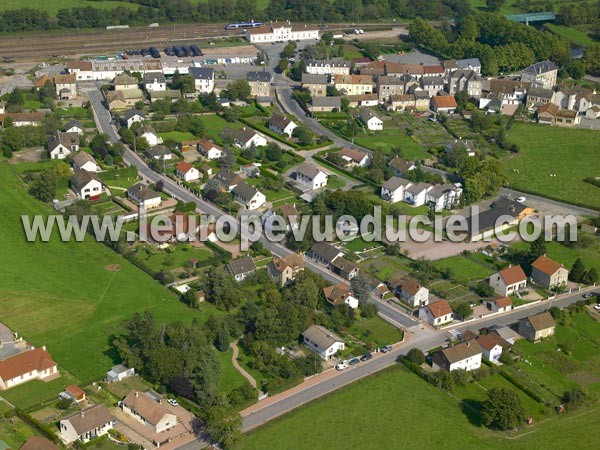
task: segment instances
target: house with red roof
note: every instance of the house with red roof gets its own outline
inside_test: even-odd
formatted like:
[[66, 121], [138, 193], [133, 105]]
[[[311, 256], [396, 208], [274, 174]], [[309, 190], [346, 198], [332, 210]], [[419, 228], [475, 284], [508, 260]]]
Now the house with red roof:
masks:
[[512, 266], [512, 265], [507, 268], [502, 270], [491, 276], [489, 282], [491, 287], [500, 295], [505, 296], [513, 295], [527, 287], [527, 278], [523, 270], [520, 265]]
[[0, 362], [0, 390], [6, 390], [34, 379], [47, 380], [59, 375], [57, 365], [49, 354], [45, 347], [34, 348], [6, 359]]
[[419, 319], [424, 321], [435, 327], [439, 327], [439, 326], [452, 321], [454, 318], [454, 314], [452, 309], [447, 301], [442, 299], [426, 305], [419, 310]]
[[569, 272], [563, 265], [549, 258], [545, 255], [542, 255], [532, 263], [532, 277], [535, 283], [547, 289], [555, 289], [559, 286], [567, 283]]
[[512, 303], [511, 299], [505, 296], [497, 295], [494, 297], [483, 301], [483, 305], [490, 311], [494, 313], [499, 312], [507, 312], [512, 310]]
[[195, 168], [189, 163], [185, 161], [182, 161], [177, 164], [176, 169], [176, 176], [185, 181], [188, 182], [196, 181], [200, 178], [200, 174], [199, 170]]

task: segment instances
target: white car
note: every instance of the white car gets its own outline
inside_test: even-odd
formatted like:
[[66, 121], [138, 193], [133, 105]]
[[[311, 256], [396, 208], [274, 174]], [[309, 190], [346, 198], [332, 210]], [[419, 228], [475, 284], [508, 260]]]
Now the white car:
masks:
[[335, 367], [336, 370], [341, 371], [347, 369], [349, 366], [346, 360], [342, 362], [337, 364]]
[[524, 203], [526, 201], [526, 197], [525, 196], [521, 196], [517, 198], [516, 197], [516, 201], [520, 203]]
[[178, 404], [177, 400], [173, 399], [168, 399], [167, 401], [170, 405], [174, 406], [178, 406]]
[[594, 306], [594, 309], [600, 311], [600, 304], [598, 304]]

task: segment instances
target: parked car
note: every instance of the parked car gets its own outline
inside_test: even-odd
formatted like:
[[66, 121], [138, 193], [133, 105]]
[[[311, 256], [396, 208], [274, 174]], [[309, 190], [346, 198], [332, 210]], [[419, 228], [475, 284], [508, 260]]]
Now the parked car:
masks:
[[392, 346], [388, 344], [389, 345], [382, 346], [380, 350], [382, 353], [386, 353], [392, 350]]
[[595, 306], [594, 304], [594, 309], [600, 311], [600, 304], [596, 304]]
[[336, 370], [340, 371], [344, 370], [349, 367], [347, 362], [345, 361], [342, 362], [337, 364], [335, 367]]
[[372, 359], [373, 355], [370, 353], [366, 353], [360, 357], [360, 361], [367, 361], [371, 359]]
[[355, 365], [359, 363], [360, 361], [360, 359], [356, 357], [349, 360], [349, 365]]
[[524, 203], [526, 201], [526, 197], [525, 196], [521, 196], [517, 198], [516, 197], [516, 201], [520, 203]]
[[589, 292], [587, 293], [585, 293], [581, 296], [585, 299], [588, 299], [592, 297], [593, 294]]
[[178, 404], [177, 400], [173, 399], [168, 399], [167, 401], [170, 405], [174, 406], [178, 406]]

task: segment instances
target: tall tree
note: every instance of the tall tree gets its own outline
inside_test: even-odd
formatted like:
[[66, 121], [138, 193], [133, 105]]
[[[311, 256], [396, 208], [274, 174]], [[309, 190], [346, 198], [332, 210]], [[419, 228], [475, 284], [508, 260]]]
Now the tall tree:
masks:
[[499, 388], [495, 387], [488, 391], [486, 400], [482, 403], [481, 414], [482, 423], [486, 426], [502, 430], [513, 429], [523, 423], [524, 415], [524, 410], [519, 397], [517, 393], [513, 390], [505, 388]]

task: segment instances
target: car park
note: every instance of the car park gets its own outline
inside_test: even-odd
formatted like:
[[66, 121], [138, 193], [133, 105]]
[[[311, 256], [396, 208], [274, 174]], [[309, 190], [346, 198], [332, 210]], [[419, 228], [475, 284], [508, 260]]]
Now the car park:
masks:
[[360, 357], [360, 361], [367, 361], [371, 359], [372, 359], [373, 355], [370, 353], [366, 353]]
[[359, 363], [360, 361], [360, 359], [356, 357], [349, 360], [349, 365], [355, 365]]
[[335, 367], [335, 369], [339, 371], [346, 370], [344, 369], [348, 368], [348, 363], [346, 361], [342, 361], [344, 362], [338, 363]]

